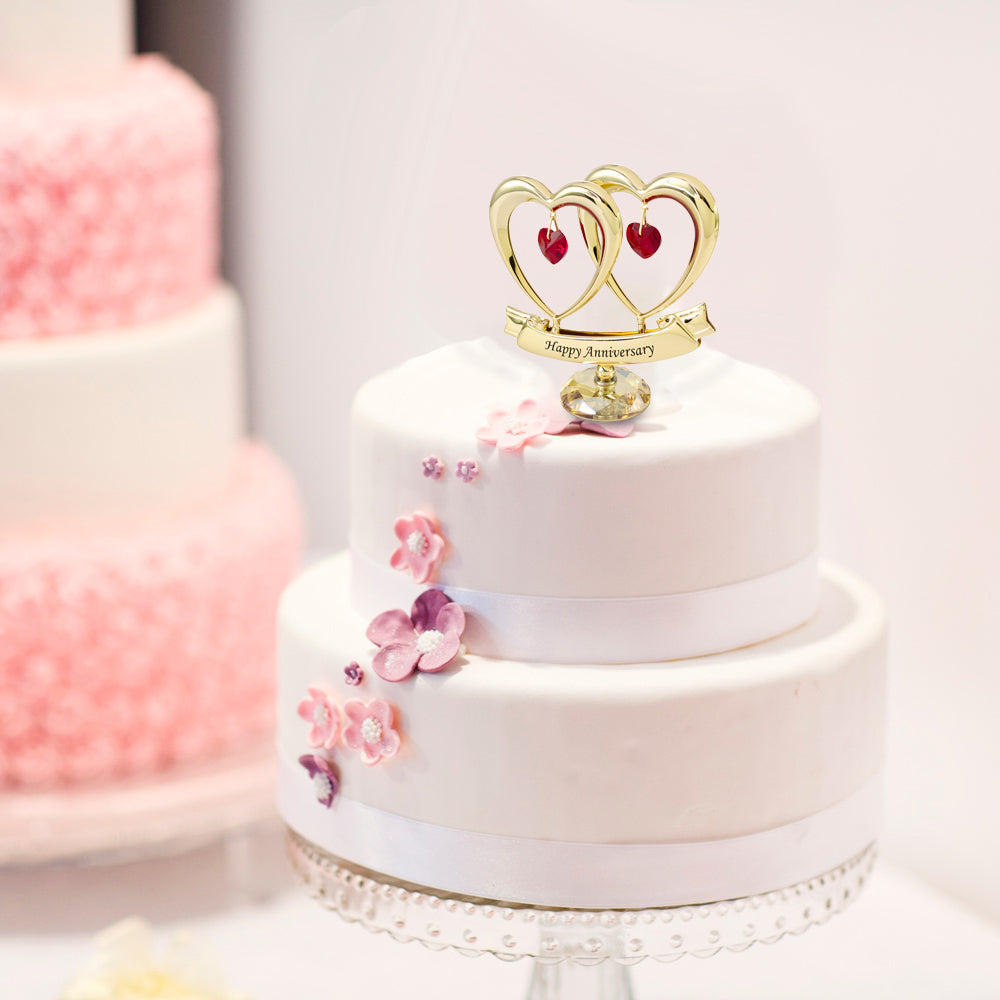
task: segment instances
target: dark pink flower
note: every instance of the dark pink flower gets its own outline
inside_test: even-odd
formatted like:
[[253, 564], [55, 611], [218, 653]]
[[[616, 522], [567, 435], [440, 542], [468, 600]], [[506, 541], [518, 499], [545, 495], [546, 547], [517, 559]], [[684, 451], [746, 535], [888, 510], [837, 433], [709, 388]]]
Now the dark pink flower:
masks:
[[439, 590], [431, 589], [424, 592], [416, 599], [409, 616], [401, 609], [390, 610], [379, 615], [369, 624], [366, 636], [380, 648], [373, 660], [373, 668], [378, 675], [387, 681], [401, 681], [417, 670], [424, 672], [438, 672], [448, 665], [459, 652], [465, 624], [465, 615], [460, 605], [451, 601]]
[[420, 512], [415, 512], [411, 515], [399, 517], [394, 524], [394, 533], [401, 544], [393, 553], [390, 560], [392, 568], [410, 572], [417, 583], [425, 583], [432, 580], [446, 547], [445, 538], [438, 532], [435, 522], [430, 516]]
[[347, 700], [343, 708], [348, 721], [344, 733], [344, 745], [359, 752], [365, 764], [373, 765], [384, 759], [392, 758], [397, 754], [401, 743], [400, 737], [394, 726], [394, 709], [387, 701], [376, 698], [366, 702], [356, 699]]
[[361, 684], [364, 678], [364, 671], [357, 662], [353, 662], [344, 668], [345, 679], [345, 683], [352, 686], [356, 686]]
[[319, 755], [304, 755], [299, 757], [299, 762], [306, 770], [312, 779], [317, 799], [324, 807], [329, 808], [339, 789], [339, 780], [334, 769], [329, 761]]
[[486, 443], [495, 445], [500, 451], [515, 452], [522, 450], [525, 445], [547, 434], [557, 434], [566, 428], [569, 419], [561, 408], [548, 408], [532, 399], [526, 399], [519, 403], [514, 412], [498, 409], [488, 413], [486, 425], [478, 429], [477, 438]]
[[306, 738], [310, 746], [329, 749], [335, 746], [340, 734], [341, 723], [339, 708], [321, 688], [310, 686], [306, 697], [299, 703], [297, 711], [300, 717], [312, 725]]

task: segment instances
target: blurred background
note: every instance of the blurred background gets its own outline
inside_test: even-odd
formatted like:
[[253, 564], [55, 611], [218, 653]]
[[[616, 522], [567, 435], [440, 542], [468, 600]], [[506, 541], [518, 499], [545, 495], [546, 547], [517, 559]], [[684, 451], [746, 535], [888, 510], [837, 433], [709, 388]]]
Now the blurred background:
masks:
[[416, 0], [139, 0], [139, 49], [164, 51], [214, 93], [221, 105], [225, 178], [225, 271], [244, 296], [249, 319], [253, 424], [291, 465], [305, 493], [314, 551], [338, 549], [346, 539], [346, 423], [350, 397], [364, 377], [458, 336], [502, 338], [502, 311], [514, 292], [489, 235], [486, 204], [497, 181], [524, 172], [557, 187], [606, 161], [626, 163], [646, 179], [670, 169], [694, 173], [713, 189], [722, 212], [719, 248], [689, 303], [707, 299], [718, 331], [712, 346], [801, 379], [821, 397], [825, 414], [823, 551], [872, 580], [888, 599], [892, 620], [892, 691], [885, 854], [966, 903], [1000, 918], [1000, 746], [997, 648], [1000, 481], [1000, 423], [997, 419], [998, 142], [994, 113], [1000, 91], [1000, 6], [988, 2], [908, 3], [653, 2]]

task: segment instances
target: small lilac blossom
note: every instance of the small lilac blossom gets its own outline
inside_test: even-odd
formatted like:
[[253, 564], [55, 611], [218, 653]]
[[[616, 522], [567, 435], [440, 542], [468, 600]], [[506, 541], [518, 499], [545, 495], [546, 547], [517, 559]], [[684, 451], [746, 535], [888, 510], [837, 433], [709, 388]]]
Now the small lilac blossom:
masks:
[[312, 780], [317, 799], [325, 808], [330, 808], [339, 788], [339, 780], [334, 769], [329, 761], [319, 755], [304, 755], [299, 757], [299, 762], [306, 770]]
[[445, 467], [440, 458], [432, 455], [425, 458], [422, 462], [423, 473], [425, 477], [435, 480], [440, 479], [443, 474]]
[[378, 615], [369, 626], [365, 635], [380, 648], [373, 659], [372, 665], [378, 676], [389, 681], [400, 681], [410, 676], [414, 671], [438, 672], [448, 665], [460, 651], [462, 634], [465, 626], [465, 616], [462, 608], [439, 590], [429, 589], [417, 598], [408, 617], [402, 609], [391, 610]]
[[455, 475], [466, 483], [472, 482], [478, 478], [480, 474], [480, 468], [478, 464], [475, 460], [462, 460], [457, 463]]
[[353, 662], [344, 668], [345, 679], [345, 683], [352, 686], [357, 686], [361, 684], [364, 678], [364, 671], [357, 662]]

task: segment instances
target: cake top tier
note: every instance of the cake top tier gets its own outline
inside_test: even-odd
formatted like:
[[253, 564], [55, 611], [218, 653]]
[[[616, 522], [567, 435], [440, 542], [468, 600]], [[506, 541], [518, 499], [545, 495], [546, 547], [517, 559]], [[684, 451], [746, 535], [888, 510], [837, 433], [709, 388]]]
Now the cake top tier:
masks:
[[5, 0], [0, 6], [0, 89], [59, 89], [105, 78], [119, 70], [132, 53], [132, 4], [127, 0]]
[[[533, 597], [533, 609], [547, 609], [550, 638], [564, 612], [600, 617], [609, 611], [667, 622], [670, 604], [685, 620], [705, 613], [704, 605], [684, 610], [692, 595], [707, 590], [734, 602], [713, 611], [776, 633], [806, 620], [814, 602], [818, 467], [818, 405], [810, 392], [783, 377], [704, 349], [653, 370], [653, 405], [640, 419], [623, 425], [628, 437], [609, 437], [605, 425], [567, 425], [554, 388], [541, 364], [485, 341], [452, 345], [408, 362], [369, 381], [356, 396], [351, 425], [351, 531], [355, 604], [363, 614], [405, 605], [421, 587], [434, 582], [466, 607], [504, 605], [516, 621], [518, 597]], [[523, 649], [500, 618], [487, 611], [475, 651], [505, 656], [541, 655], [537, 634]], [[624, 655], [618, 646], [611, 662], [695, 654], [699, 644], [661, 647], [661, 631]], [[713, 627], [713, 644], [756, 640]]]

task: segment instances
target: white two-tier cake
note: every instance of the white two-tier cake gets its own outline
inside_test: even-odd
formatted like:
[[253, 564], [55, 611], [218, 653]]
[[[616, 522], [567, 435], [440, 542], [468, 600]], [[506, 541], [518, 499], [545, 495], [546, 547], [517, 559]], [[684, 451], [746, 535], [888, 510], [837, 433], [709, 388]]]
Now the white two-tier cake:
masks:
[[279, 794], [282, 816], [301, 837], [351, 865], [448, 894], [548, 906], [631, 909], [705, 902], [767, 891], [817, 876], [865, 850], [876, 837], [884, 710], [885, 624], [881, 602], [859, 579], [816, 559], [820, 413], [813, 395], [788, 379], [704, 348], [662, 367], [652, 406], [639, 419], [612, 426], [569, 421], [538, 362], [484, 341], [444, 347], [371, 379], [356, 396], [350, 427], [350, 549], [313, 568], [288, 588], [280, 613]]

